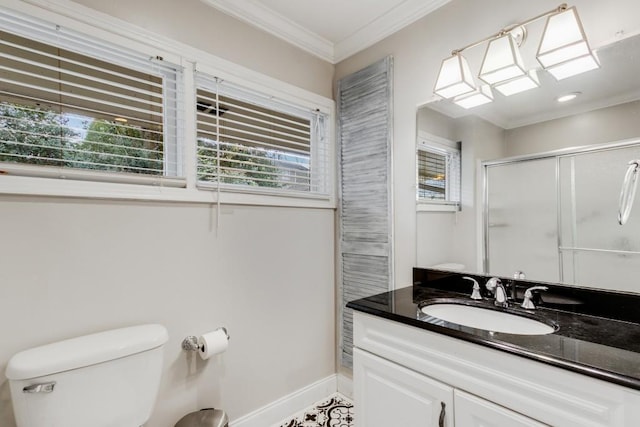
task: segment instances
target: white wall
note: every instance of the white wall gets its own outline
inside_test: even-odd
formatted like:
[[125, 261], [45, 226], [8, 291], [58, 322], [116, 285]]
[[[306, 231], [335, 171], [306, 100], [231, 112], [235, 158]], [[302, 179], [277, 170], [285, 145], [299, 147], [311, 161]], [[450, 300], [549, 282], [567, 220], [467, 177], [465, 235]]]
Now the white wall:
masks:
[[[453, 247], [453, 258], [466, 266], [468, 271], [481, 271], [482, 217], [482, 174], [481, 161], [499, 158], [504, 156], [504, 133], [503, 129], [476, 117], [468, 117], [461, 120], [462, 124], [458, 130], [458, 139], [462, 141], [462, 200], [461, 211], [457, 214], [455, 226], [452, 233]], [[421, 237], [421, 230], [418, 229], [416, 234]]]
[[480, 247], [482, 238], [481, 217], [482, 202], [481, 193], [482, 178], [480, 164], [482, 160], [493, 159], [504, 156], [504, 130], [490, 123], [472, 116], [455, 119], [445, 116], [427, 107], [418, 109], [417, 118], [417, 127], [419, 132], [424, 132], [453, 141], [461, 141], [461, 210], [456, 212], [418, 211], [415, 235], [416, 243], [416, 266], [427, 267], [440, 263], [451, 262], [463, 264], [468, 271], [476, 271], [481, 269]]
[[632, 138], [640, 137], [640, 100], [572, 116], [508, 130], [505, 132], [506, 150], [506, 156], [513, 156], [544, 152], [565, 148], [607, 143]]
[[[0, 250], [2, 294], [0, 316], [0, 369], [3, 373], [10, 355], [26, 348], [82, 334], [140, 323], [155, 322], [165, 325], [169, 331], [161, 389], [150, 427], [172, 426], [184, 413], [204, 407], [223, 407], [234, 419], [311, 383], [334, 373], [333, 210], [223, 206], [219, 232], [215, 231], [215, 209], [206, 205], [82, 201], [0, 196], [0, 235], [4, 237]], [[197, 335], [222, 325], [227, 326], [232, 337], [227, 353], [205, 362], [184, 353], [179, 346], [186, 335]], [[8, 385], [1, 376], [0, 426], [12, 427]]]
[[459, 121], [434, 110], [427, 105], [417, 110], [417, 127], [418, 133], [423, 132], [443, 138], [455, 142], [457, 135], [457, 128], [459, 125]]
[[[451, 234], [456, 223], [457, 215], [450, 212], [422, 211], [416, 213], [416, 266], [427, 267], [436, 264], [450, 262], [458, 262], [453, 252], [453, 240]], [[424, 132], [450, 141], [457, 142], [457, 121], [429, 108], [425, 107], [417, 110], [417, 129], [418, 133]]]
[[[145, 202], [10, 196], [0, 196], [0, 288], [0, 426], [14, 427], [9, 393], [4, 371], [9, 358], [17, 352], [34, 346], [87, 333], [141, 323], [158, 322], [169, 329], [160, 394], [149, 427], [169, 427], [188, 412], [204, 407], [224, 408], [234, 420], [299, 389], [335, 373], [334, 209], [243, 206], [223, 205], [219, 231], [215, 231], [215, 207], [205, 204]], [[218, 12], [197, 0], [171, 1], [114, 0], [107, 2], [85, 0], [81, 3], [188, 44], [321, 95], [331, 96], [333, 66]], [[185, 336], [202, 333], [223, 325], [228, 327], [232, 337], [228, 352], [206, 363], [182, 351], [179, 344]]]

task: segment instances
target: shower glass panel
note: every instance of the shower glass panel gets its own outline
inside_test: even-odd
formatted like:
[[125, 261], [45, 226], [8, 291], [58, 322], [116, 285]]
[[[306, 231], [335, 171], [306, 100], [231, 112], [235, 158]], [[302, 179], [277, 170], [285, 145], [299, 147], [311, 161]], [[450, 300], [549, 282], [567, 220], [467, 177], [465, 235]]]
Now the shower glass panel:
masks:
[[529, 279], [542, 281], [561, 282], [593, 287], [637, 292], [637, 276], [640, 271], [640, 194], [636, 196], [626, 224], [620, 225], [618, 219], [621, 191], [630, 162], [640, 160], [640, 140], [630, 140], [621, 142], [541, 154], [527, 157], [493, 161], [484, 163], [485, 181], [485, 199], [484, 260], [486, 273], [509, 277], [516, 271], [524, 271]]
[[485, 270], [491, 274], [510, 277], [518, 270], [537, 280], [546, 281], [559, 281], [558, 227], [557, 206], [558, 201], [556, 179], [557, 162], [555, 158], [539, 159], [498, 164], [486, 166], [485, 174], [486, 191], [485, 210], [486, 217], [485, 228]]
[[560, 242], [560, 249], [562, 256], [562, 281], [600, 287], [612, 287], [606, 283], [614, 280], [616, 289], [625, 289], [625, 283], [629, 283], [629, 290], [633, 289], [637, 274], [640, 269], [640, 197], [636, 199], [636, 205], [632, 211], [626, 224], [622, 227], [618, 222], [618, 214], [620, 191], [629, 161], [640, 158], [640, 146], [630, 146], [612, 149], [568, 155], [559, 158], [560, 171], [559, 176], [561, 237]]
[[565, 282], [589, 287], [632, 292], [638, 293], [638, 273], [640, 266], [640, 256], [636, 254], [620, 254], [612, 252], [592, 251], [562, 251], [564, 271], [571, 274], [565, 274]]

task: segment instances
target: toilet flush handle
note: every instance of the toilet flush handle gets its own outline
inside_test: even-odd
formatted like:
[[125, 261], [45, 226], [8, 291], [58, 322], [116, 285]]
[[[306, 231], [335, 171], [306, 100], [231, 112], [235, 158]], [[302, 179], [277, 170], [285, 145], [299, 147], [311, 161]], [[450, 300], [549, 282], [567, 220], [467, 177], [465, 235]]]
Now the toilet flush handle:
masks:
[[56, 384], [56, 382], [49, 382], [45, 383], [42, 383], [34, 384], [27, 386], [24, 387], [23, 390], [24, 393], [50, 393], [54, 391], [54, 388]]

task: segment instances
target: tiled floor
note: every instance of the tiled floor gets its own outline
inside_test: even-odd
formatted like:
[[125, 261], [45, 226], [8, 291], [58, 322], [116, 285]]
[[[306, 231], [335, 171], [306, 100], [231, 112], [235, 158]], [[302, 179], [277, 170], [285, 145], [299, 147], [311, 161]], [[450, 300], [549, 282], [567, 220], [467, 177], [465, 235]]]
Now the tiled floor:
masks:
[[294, 418], [279, 425], [279, 427], [353, 427], [353, 404], [346, 398], [340, 394], [336, 394], [317, 404], [312, 408], [305, 411]]

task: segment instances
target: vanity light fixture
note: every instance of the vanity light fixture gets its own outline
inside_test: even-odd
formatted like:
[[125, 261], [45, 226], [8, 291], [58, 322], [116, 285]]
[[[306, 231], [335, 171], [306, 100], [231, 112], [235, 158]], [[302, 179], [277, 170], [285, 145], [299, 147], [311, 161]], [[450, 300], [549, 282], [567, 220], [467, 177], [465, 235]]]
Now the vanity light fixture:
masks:
[[[508, 96], [538, 87], [540, 83], [536, 70], [525, 68], [519, 49], [527, 35], [526, 25], [544, 18], [548, 18], [536, 57], [542, 67], [559, 80], [599, 67], [598, 60], [590, 49], [575, 6], [570, 8], [564, 3], [554, 9], [517, 24], [504, 28], [497, 33], [459, 49], [452, 51], [452, 56], [443, 60], [436, 82], [434, 93], [467, 108], [493, 101], [492, 88], [498, 90], [503, 96]], [[478, 77], [491, 87], [485, 88], [481, 87], [476, 89], [467, 61], [462, 54], [466, 50], [480, 45], [488, 42]]]
[[584, 72], [599, 68], [599, 63], [590, 48], [581, 22], [575, 7], [568, 8], [549, 16], [547, 20], [537, 55], [538, 62], [551, 74], [558, 80], [573, 76]]
[[539, 87], [539, 82], [538, 75], [536, 70], [531, 70], [524, 75], [507, 81], [496, 85], [495, 84], [494, 88], [505, 96], [509, 96], [532, 89]]
[[490, 41], [486, 50], [478, 77], [486, 83], [492, 85], [508, 81], [526, 74], [519, 48], [516, 44], [515, 38], [510, 31]]
[[470, 93], [456, 97], [453, 100], [454, 103], [466, 109], [468, 109], [492, 102], [494, 98], [492, 91], [489, 85], [482, 85], [477, 89]]
[[474, 84], [473, 79], [467, 60], [458, 52], [453, 52], [451, 57], [443, 60], [437, 80], [434, 92], [438, 95], [444, 98], [449, 99], [474, 91], [476, 89]]

